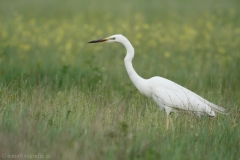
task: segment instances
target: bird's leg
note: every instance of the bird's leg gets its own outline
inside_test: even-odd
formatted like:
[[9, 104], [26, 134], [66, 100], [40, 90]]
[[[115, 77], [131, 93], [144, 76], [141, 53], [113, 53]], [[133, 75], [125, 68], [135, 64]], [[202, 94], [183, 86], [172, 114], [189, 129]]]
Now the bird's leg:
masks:
[[173, 122], [171, 117], [169, 117], [170, 121], [173, 131], [174, 131], [174, 127]]
[[169, 118], [171, 110], [171, 108], [165, 105], [164, 106], [167, 116], [166, 123], [166, 130], [168, 130], [169, 126]]
[[166, 130], [168, 130], [169, 124], [169, 114], [167, 114], [166, 123]]

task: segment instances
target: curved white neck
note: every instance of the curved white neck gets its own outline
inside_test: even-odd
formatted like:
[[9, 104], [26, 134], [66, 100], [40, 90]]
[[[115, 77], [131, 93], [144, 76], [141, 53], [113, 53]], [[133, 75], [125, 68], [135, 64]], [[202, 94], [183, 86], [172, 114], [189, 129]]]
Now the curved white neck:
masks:
[[141, 87], [140, 83], [141, 85], [145, 80], [138, 75], [134, 69], [132, 65], [132, 60], [134, 56], [134, 49], [130, 42], [126, 39], [123, 44], [125, 47], [127, 51], [126, 56], [124, 59], [125, 66], [128, 74], [130, 78], [133, 83], [137, 88], [137, 89], [141, 91]]

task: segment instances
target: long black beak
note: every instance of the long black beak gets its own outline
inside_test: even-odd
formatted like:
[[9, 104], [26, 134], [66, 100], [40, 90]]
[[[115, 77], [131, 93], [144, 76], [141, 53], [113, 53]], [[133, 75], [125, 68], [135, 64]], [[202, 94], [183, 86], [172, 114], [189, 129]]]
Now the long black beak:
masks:
[[103, 39], [94, 40], [89, 42], [87, 43], [93, 43], [104, 42], [108, 40], [105, 38]]

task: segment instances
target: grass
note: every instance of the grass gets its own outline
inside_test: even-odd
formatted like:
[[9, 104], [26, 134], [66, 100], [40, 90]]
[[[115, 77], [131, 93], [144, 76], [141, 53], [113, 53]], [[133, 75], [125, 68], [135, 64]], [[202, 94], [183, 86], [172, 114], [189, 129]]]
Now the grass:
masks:
[[[6, 0], [1, 0], [0, 5], [0, 143], [1, 158], [10, 158], [14, 155], [28, 154], [31, 158], [42, 159], [34, 156], [40, 154], [51, 159], [197, 159], [240, 159], [240, 129], [239, 125], [240, 111], [240, 80], [240, 26], [240, 18], [239, 2], [235, 0], [226, 2], [222, 0], [217, 4], [213, 1], [156, 1], [149, 2], [141, 1], [102, 1], [100, 5], [96, 0], [86, 2], [73, 0], [67, 2], [54, 0], [48, 1], [30, 1], [20, 0], [13, 3]], [[123, 59], [125, 55], [123, 46], [116, 44], [100, 44], [92, 45], [85, 43], [91, 40], [108, 36], [119, 32], [129, 38], [135, 48], [136, 53], [133, 62], [135, 69], [142, 77], [147, 78], [158, 75], [172, 80], [186, 87], [218, 105], [223, 106], [229, 111], [229, 116], [219, 115], [215, 118], [204, 117], [200, 119], [191, 114], [180, 113], [172, 116], [175, 130], [165, 131], [166, 113], [160, 111], [153, 101], [144, 97], [135, 89], [124, 68]]]

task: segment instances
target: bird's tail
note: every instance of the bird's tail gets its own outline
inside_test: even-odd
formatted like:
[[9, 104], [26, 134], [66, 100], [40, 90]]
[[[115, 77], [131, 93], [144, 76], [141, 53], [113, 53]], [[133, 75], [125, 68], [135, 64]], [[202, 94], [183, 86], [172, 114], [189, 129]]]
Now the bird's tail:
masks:
[[206, 104], [213, 110], [216, 112], [227, 115], [228, 113], [227, 114], [226, 109], [220, 106], [214, 104], [206, 100], [201, 98], [200, 100]]
[[222, 107], [209, 102], [209, 104], [208, 105], [215, 111], [222, 114], [227, 114], [225, 115], [229, 114], [227, 113], [225, 108]]

